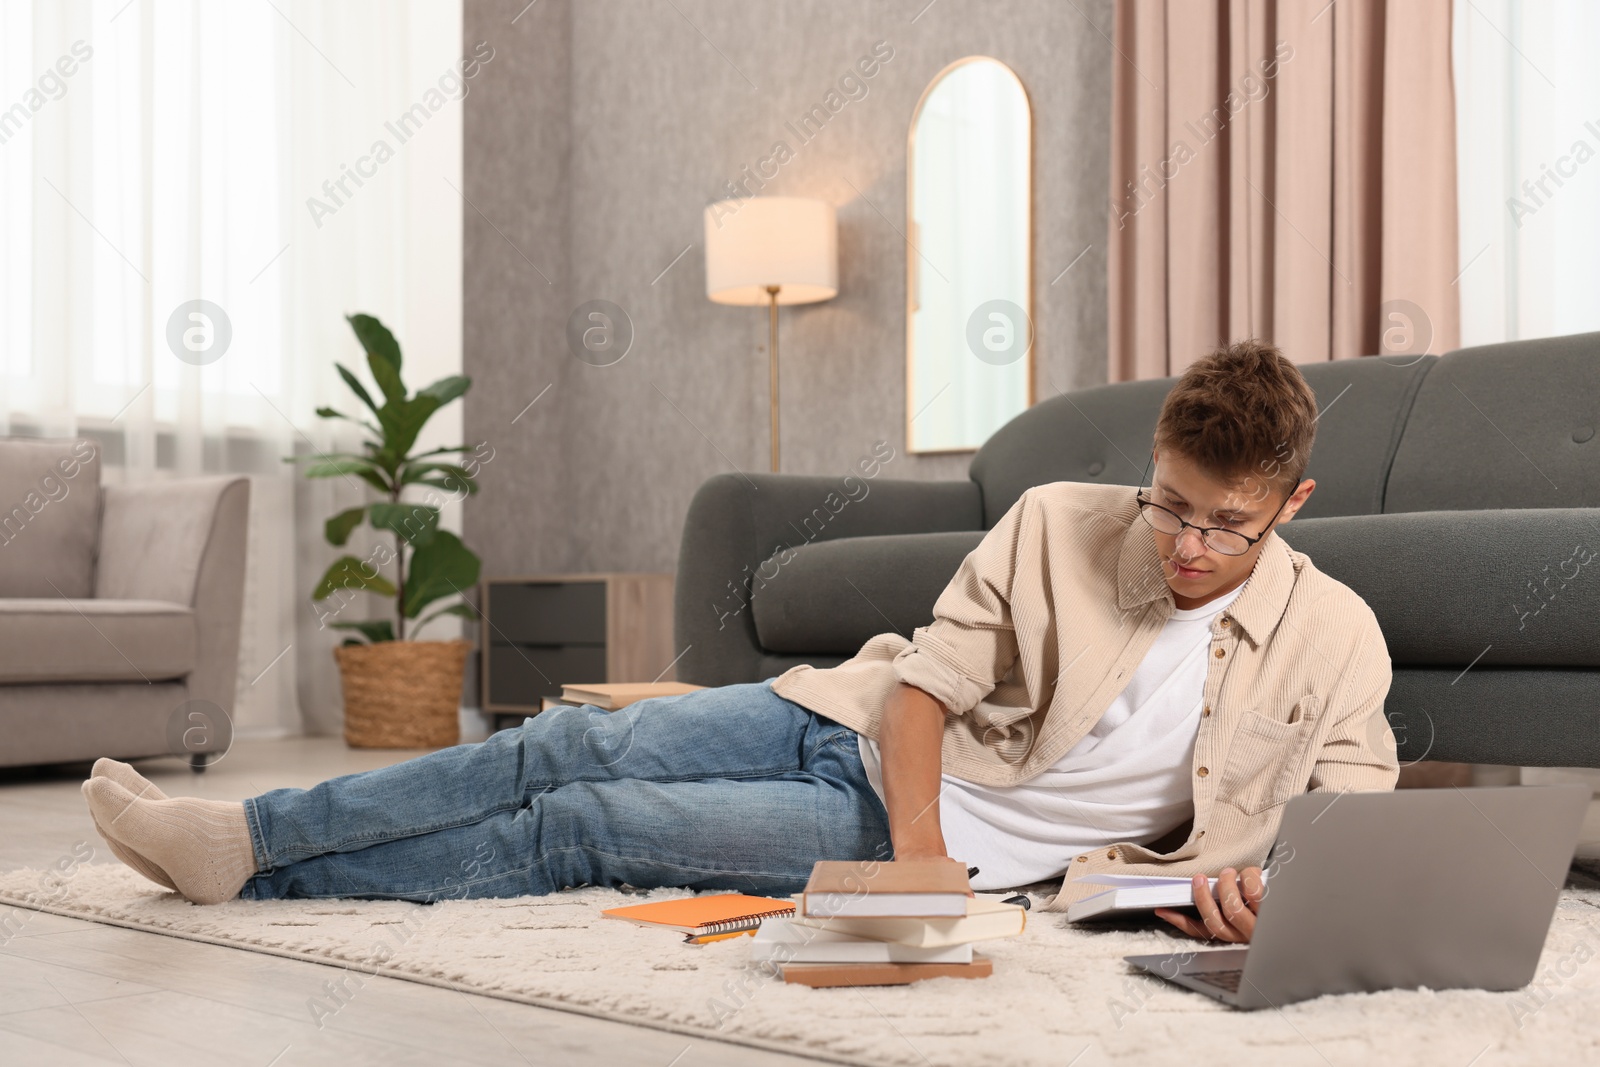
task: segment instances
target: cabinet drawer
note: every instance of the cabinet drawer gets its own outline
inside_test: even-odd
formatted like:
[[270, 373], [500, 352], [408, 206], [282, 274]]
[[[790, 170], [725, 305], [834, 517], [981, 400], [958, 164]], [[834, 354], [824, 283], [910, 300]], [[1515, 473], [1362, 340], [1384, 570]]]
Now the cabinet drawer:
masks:
[[559, 696], [564, 684], [607, 681], [606, 649], [602, 646], [569, 645], [565, 646], [529, 646], [491, 642], [488, 651], [488, 690], [487, 703], [491, 705], [527, 707], [537, 713], [542, 696]]
[[516, 644], [554, 645], [575, 644], [604, 644], [606, 640], [606, 583], [601, 581], [580, 582], [490, 583], [489, 591], [490, 640]]

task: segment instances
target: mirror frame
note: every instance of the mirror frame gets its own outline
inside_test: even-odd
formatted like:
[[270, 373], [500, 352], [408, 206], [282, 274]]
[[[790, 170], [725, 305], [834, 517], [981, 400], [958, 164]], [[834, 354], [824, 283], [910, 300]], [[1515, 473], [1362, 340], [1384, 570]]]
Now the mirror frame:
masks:
[[992, 55], [973, 54], [953, 61], [937, 72], [924, 88], [912, 113], [907, 135], [906, 176], [907, 186], [906, 209], [906, 294], [905, 298], [906, 410], [905, 434], [907, 452], [920, 455], [973, 454], [983, 445], [937, 449], [918, 449], [913, 446], [912, 422], [918, 413], [914, 412], [914, 301], [920, 257], [919, 234], [915, 214], [915, 177], [914, 154], [918, 122], [929, 96], [951, 72], [965, 65], [980, 62], [994, 62], [1007, 73], [1020, 91], [1027, 110], [1028, 127], [1027, 209], [1025, 310], [1032, 333], [1031, 342], [1025, 356], [1027, 385], [1026, 411], [1037, 403], [1036, 378], [1036, 353], [1039, 339], [1034, 314], [1036, 273], [1034, 227], [1036, 200], [1035, 162], [1036, 154], [1036, 131], [1032, 101], [1025, 84], [1010, 65]]

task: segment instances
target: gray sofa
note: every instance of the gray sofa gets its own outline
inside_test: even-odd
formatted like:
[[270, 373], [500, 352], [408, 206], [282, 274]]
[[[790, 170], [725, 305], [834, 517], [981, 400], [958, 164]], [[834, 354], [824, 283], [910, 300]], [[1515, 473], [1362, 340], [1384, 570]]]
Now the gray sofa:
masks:
[[230, 742], [241, 622], [249, 485], [243, 477], [215, 477], [102, 489], [99, 449], [90, 440], [0, 439], [0, 765], [46, 764], [99, 757], [186, 756], [197, 771]]
[[[1526, 766], [1600, 767], [1600, 361], [1600, 332], [1465, 349], [1435, 357], [1375, 357], [1302, 366], [1322, 409], [1308, 474], [1318, 485], [1305, 509], [1279, 531], [1284, 540], [1368, 601], [1383, 628], [1395, 673], [1386, 707], [1403, 759]], [[1175, 377], [1089, 388], [1043, 401], [1005, 425], [977, 452], [964, 481], [920, 481], [757, 474], [714, 476], [699, 488], [686, 518], [677, 571], [675, 621], [679, 679], [711, 685], [767, 679], [798, 663], [832, 666], [852, 656], [868, 638], [891, 628], [907, 636], [930, 620], [932, 605], [964, 556], [1028, 486], [1062, 480], [1137, 485], [1146, 467], [1158, 410]]]

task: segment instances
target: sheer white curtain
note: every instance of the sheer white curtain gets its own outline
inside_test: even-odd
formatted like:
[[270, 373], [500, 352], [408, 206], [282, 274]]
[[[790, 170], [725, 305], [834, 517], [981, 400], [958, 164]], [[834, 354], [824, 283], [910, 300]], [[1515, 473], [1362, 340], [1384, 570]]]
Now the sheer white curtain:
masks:
[[[1591, 54], [1600, 39], [1600, 6], [1588, 0], [1456, 0], [1453, 18], [1460, 228], [1461, 343], [1471, 345], [1600, 330], [1600, 153], [1600, 70]], [[1531, 784], [1577, 780], [1600, 791], [1600, 771], [1522, 767], [1519, 780]], [[1477, 784], [1500, 784], [1479, 774]]]
[[1600, 5], [1590, 0], [1457, 0], [1454, 10], [1454, 60], [1457, 103], [1458, 189], [1460, 229], [1462, 344], [1468, 345], [1600, 330], [1600, 156], [1600, 68], [1592, 55], [1600, 40]]
[[[323, 404], [351, 411], [353, 400], [332, 369], [332, 360], [365, 367], [343, 316], [361, 310], [382, 318], [401, 339], [413, 388], [460, 367], [460, 176], [461, 14], [459, 0], [213, 3], [184, 0], [4, 0], [0, 65], [0, 434], [94, 436], [103, 443], [109, 483], [233, 472], [251, 475], [252, 503], [236, 725], [243, 735], [333, 730], [339, 722], [332, 632], [319, 630], [307, 593], [332, 554], [321, 542], [321, 520], [363, 494], [358, 482], [305, 484], [280, 457], [352, 444], [313, 412]], [[429, 429], [433, 444], [459, 444], [459, 409]], [[404, 142], [385, 125], [411, 113]], [[381, 165], [369, 159], [380, 140], [391, 148]]]

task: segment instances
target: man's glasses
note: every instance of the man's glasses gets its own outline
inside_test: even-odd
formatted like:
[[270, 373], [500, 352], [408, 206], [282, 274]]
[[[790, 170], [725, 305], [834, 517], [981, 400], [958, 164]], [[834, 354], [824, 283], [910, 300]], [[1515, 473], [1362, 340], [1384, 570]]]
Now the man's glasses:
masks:
[[1260, 534], [1251, 537], [1237, 531], [1219, 527], [1204, 527], [1188, 522], [1171, 510], [1144, 497], [1144, 489], [1136, 498], [1145, 521], [1155, 530], [1164, 534], [1179, 535], [1185, 527], [1197, 530], [1206, 546], [1219, 554], [1235, 556], [1244, 554], [1263, 537], [1301, 483], [1297, 482]]

